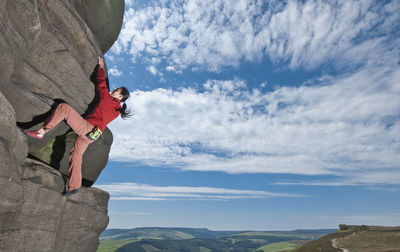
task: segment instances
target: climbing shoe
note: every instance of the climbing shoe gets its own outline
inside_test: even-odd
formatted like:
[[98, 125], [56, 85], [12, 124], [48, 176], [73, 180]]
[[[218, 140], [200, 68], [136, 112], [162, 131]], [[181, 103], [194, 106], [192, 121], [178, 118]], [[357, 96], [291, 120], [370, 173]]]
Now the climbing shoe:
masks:
[[44, 135], [39, 133], [38, 131], [34, 130], [24, 130], [24, 133], [29, 136], [37, 139], [42, 139]]
[[79, 188], [69, 191], [67, 191], [63, 193], [63, 196], [69, 196], [78, 192], [79, 190]]

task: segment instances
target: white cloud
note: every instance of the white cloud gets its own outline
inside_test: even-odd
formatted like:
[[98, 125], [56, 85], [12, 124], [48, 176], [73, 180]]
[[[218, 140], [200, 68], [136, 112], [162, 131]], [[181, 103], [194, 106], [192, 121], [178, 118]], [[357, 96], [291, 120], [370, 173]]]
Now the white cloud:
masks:
[[[130, 8], [125, 14], [124, 23], [118, 40], [111, 49], [115, 53], [129, 52], [135, 62], [139, 58], [156, 64], [166, 61], [170, 69], [182, 70], [188, 68], [201, 68], [216, 72], [226, 66], [237, 67], [241, 60], [256, 61], [266, 56], [275, 62], [286, 62], [291, 69], [301, 68], [312, 69], [326, 63], [332, 64], [341, 69], [345, 66], [363, 64], [373, 64], [384, 63], [388, 60], [393, 60], [392, 54], [398, 54], [398, 29], [400, 21], [400, 3], [395, 0], [387, 2], [363, 0], [359, 1], [320, 1], [316, 0], [298, 1], [291, 0], [285, 3], [281, 1], [243, 0], [238, 1], [220, 0], [174, 0], [170, 1], [154, 1], [146, 7], [138, 9]], [[383, 52], [379, 59], [370, 56], [370, 52]], [[390, 46], [392, 52], [381, 50]]]
[[117, 67], [113, 66], [115, 67], [113, 67], [110, 69], [108, 71], [109, 74], [116, 77], [119, 77], [123, 75], [122, 71], [118, 70]]
[[204, 92], [189, 88], [176, 91], [165, 89], [132, 92], [128, 104], [136, 114], [128, 120], [117, 120], [109, 125], [114, 134], [114, 141], [111, 151], [110, 158], [114, 160], [138, 162], [158, 166], [172, 166], [186, 170], [209, 171], [222, 171], [230, 173], [280, 173], [314, 175], [325, 174], [341, 176], [349, 183], [368, 184], [399, 184], [400, 162], [400, 78], [400, 71], [398, 67], [392, 68], [366, 68], [358, 72], [337, 77], [325, 77], [313, 85], [305, 85], [298, 87], [283, 87], [268, 93], [263, 93], [256, 89], [249, 90], [244, 81], [235, 79], [226, 81], [211, 80], [204, 84]]
[[183, 71], [178, 70], [173, 66], [167, 66], [165, 69], [170, 72], [180, 73]]
[[[382, 171], [378, 171], [362, 173], [348, 173], [344, 174], [342, 179], [338, 180], [333, 180], [301, 181], [284, 181], [273, 183], [279, 185], [296, 185], [319, 186], [363, 186], [378, 185], [387, 184], [400, 185], [399, 181], [400, 179], [400, 173], [396, 170], [386, 170]], [[373, 189], [384, 189], [377, 187]], [[396, 190], [394, 187], [389, 190]]]
[[158, 71], [153, 65], [151, 65], [147, 67], [146, 70], [148, 70], [153, 76], [157, 75]]
[[187, 68], [205, 68], [212, 71], [217, 71], [226, 66], [238, 66], [241, 60], [255, 61], [267, 56], [275, 62], [284, 62], [291, 69], [300, 68], [312, 69], [325, 64], [331, 64], [344, 70], [340, 77], [324, 76], [295, 88], [283, 87], [264, 95], [260, 90], [248, 90], [245, 82], [237, 79], [224, 81], [211, 80], [204, 84], [204, 92], [188, 88], [177, 91], [162, 89], [147, 91], [134, 91], [128, 103], [136, 114], [130, 120], [113, 122], [110, 127], [116, 135], [110, 157], [115, 160], [141, 162], [151, 165], [169, 165], [189, 170], [208, 171], [224, 171], [230, 173], [283, 173], [312, 175], [327, 174], [340, 176], [337, 181], [330, 181], [331, 185], [399, 184], [400, 148], [399, 144], [400, 118], [398, 54], [400, 40], [396, 36], [400, 21], [400, 4], [397, 0], [386, 3], [374, 1], [289, 1], [285, 3], [278, 1], [202, 1], [189, 0], [154, 2], [146, 8], [131, 9], [125, 13], [124, 27], [113, 49], [114, 53], [130, 52], [134, 61], [142, 57], [149, 65], [146, 69], [154, 75], [163, 75], [156, 67], [162, 62], [166, 63], [165, 70], [178, 73]]
[[115, 56], [114, 56], [107, 54], [106, 53], [105, 57], [107, 60], [108, 61], [113, 61], [111, 62], [115, 61]]
[[135, 0], [125, 0], [125, 5], [129, 7], [129, 6], [133, 6], [135, 4]]
[[172, 186], [158, 186], [133, 183], [116, 183], [110, 184], [98, 185], [98, 187], [110, 193], [112, 200], [188, 200], [229, 200], [240, 199], [259, 198], [282, 197], [307, 197], [301, 194], [281, 193], [274, 193], [265, 191], [245, 190], [238, 190], [222, 188], [206, 187], [194, 187]]

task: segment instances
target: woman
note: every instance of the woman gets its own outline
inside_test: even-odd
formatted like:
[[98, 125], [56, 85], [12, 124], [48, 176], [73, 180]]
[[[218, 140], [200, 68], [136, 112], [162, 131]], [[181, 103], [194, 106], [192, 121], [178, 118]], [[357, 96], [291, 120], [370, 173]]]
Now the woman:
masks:
[[[64, 196], [68, 196], [77, 192], [81, 186], [82, 176], [81, 171], [82, 157], [89, 144], [96, 140], [102, 133], [105, 129], [107, 124], [112, 121], [120, 115], [123, 118], [130, 117], [129, 113], [126, 109], [125, 101], [129, 98], [129, 92], [125, 87], [121, 87], [114, 90], [110, 94], [106, 84], [104, 69], [104, 60], [99, 57], [98, 62], [99, 66], [97, 76], [97, 82], [100, 100], [93, 113], [84, 118], [77, 113], [72, 107], [65, 103], [59, 104], [50, 117], [48, 118], [40, 129], [35, 131], [31, 130], [25, 130], [26, 134], [37, 139], [42, 139], [45, 133], [54, 128], [57, 124], [63, 120], [69, 125], [78, 136], [73, 147], [70, 152], [69, 163], [69, 169], [70, 177], [68, 185], [68, 190], [63, 193]], [[121, 101], [123, 104], [121, 108]]]

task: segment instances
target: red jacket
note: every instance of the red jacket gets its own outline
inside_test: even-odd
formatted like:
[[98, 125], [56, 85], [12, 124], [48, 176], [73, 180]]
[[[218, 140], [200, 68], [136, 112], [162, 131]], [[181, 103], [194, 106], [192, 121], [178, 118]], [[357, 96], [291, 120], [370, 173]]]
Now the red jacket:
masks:
[[96, 107], [94, 112], [87, 116], [86, 120], [93, 125], [98, 127], [103, 133], [105, 131], [106, 125], [116, 118], [120, 115], [120, 108], [121, 110], [120, 100], [115, 98], [111, 96], [107, 87], [104, 73], [104, 69], [99, 67], [97, 75], [97, 82], [100, 99], [100, 101]]

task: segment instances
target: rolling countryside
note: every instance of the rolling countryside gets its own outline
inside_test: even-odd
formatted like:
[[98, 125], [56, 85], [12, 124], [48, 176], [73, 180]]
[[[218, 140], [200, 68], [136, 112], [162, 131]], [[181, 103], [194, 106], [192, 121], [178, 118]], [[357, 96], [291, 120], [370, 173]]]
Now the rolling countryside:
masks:
[[163, 228], [154, 227], [150, 228], [120, 229], [109, 229], [104, 231], [100, 237], [101, 243], [97, 252], [125, 252], [130, 251], [137, 252], [176, 251], [204, 252], [213, 251], [236, 251], [240, 252], [255, 251], [262, 251], [266, 252], [281, 251], [288, 249], [293, 249], [311, 240], [317, 239], [324, 235], [331, 233], [335, 229], [309, 230], [281, 231], [212, 231], [207, 229], [189, 228]]

